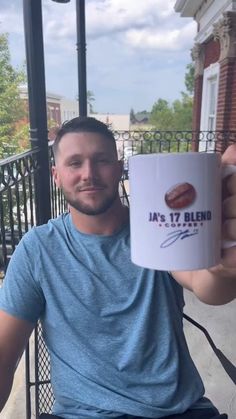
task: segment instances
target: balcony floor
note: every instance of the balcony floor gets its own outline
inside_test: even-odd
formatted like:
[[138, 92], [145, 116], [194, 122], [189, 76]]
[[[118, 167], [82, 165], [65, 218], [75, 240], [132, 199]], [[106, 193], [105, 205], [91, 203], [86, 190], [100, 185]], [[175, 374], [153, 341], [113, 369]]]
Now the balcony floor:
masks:
[[[228, 413], [228, 419], [236, 419], [236, 396], [235, 385], [226, 373], [218, 359], [209, 344], [204, 334], [197, 328], [186, 321], [185, 324], [185, 332], [190, 352], [193, 359], [203, 380], [206, 391], [206, 396], [212, 400], [221, 413]], [[236, 338], [235, 329], [236, 307], [235, 300], [228, 304], [221, 306], [211, 306], [201, 303], [190, 291], [185, 291], [185, 298], [186, 304], [184, 312], [205, 327], [216, 345], [233, 364], [236, 365]]]

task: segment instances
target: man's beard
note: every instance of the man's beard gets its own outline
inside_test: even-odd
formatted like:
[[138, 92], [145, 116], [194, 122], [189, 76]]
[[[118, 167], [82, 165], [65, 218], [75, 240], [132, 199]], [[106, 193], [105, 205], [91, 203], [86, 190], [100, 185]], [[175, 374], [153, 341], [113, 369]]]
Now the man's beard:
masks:
[[63, 190], [63, 193], [68, 204], [75, 209], [81, 213], [87, 215], [92, 216], [99, 215], [104, 213], [111, 207], [118, 197], [119, 195], [118, 191], [114, 191], [112, 195], [110, 196], [105, 197], [103, 201], [97, 206], [93, 207], [94, 206], [85, 203], [81, 200], [71, 198], [67, 192]]

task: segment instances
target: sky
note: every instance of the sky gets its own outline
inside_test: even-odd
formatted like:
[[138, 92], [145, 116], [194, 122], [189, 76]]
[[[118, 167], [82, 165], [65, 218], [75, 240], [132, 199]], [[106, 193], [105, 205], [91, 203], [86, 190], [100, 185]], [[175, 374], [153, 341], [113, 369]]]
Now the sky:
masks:
[[[191, 62], [191, 51], [196, 33], [196, 22], [191, 18], [184, 18], [174, 11], [175, 0], [85, 0], [86, 34], [87, 89], [93, 92], [95, 100], [93, 104], [94, 110], [98, 113], [113, 113], [124, 114], [129, 113], [132, 107], [136, 113], [143, 110], [151, 111], [153, 104], [160, 98], [165, 99], [170, 103], [181, 97], [181, 91], [185, 90], [184, 78], [187, 64]], [[46, 90], [73, 100], [78, 96], [77, 56], [76, 45], [76, 7], [75, 0], [65, 4], [61, 4], [48, 0], [42, 0], [46, 85]], [[8, 33], [12, 65], [18, 68], [25, 62], [25, 45], [23, 25], [23, 0], [0, 0], [0, 33]]]

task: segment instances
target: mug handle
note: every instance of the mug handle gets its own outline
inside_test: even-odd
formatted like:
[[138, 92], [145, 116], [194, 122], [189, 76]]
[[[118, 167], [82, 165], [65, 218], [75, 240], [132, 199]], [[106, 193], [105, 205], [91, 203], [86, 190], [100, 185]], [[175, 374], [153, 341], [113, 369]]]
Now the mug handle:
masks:
[[[228, 176], [234, 173], [236, 173], [236, 165], [231, 165], [231, 164], [229, 165], [223, 165], [222, 168], [222, 180]], [[222, 240], [222, 248], [225, 249], [230, 248], [234, 246], [236, 246], [236, 241], [226, 240]]]

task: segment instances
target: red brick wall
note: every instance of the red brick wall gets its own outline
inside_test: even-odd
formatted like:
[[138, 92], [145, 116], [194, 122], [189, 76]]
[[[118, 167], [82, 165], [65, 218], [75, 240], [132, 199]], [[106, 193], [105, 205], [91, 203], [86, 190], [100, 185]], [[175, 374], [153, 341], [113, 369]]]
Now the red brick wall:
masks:
[[230, 85], [231, 91], [231, 98], [232, 96], [231, 104], [230, 123], [230, 130], [236, 130], [236, 59], [234, 59], [232, 64], [233, 68], [232, 83], [231, 87]]
[[221, 63], [220, 70], [219, 80], [218, 103], [217, 113], [216, 130], [236, 130], [236, 75], [236, 59], [228, 59]]
[[[236, 130], [236, 59], [227, 59], [220, 63], [219, 85], [218, 98], [217, 117], [216, 124], [216, 130], [225, 131], [232, 130]], [[193, 111], [193, 130], [200, 130], [201, 108], [202, 94], [203, 80], [203, 76], [198, 76], [195, 81], [195, 87]], [[220, 47], [219, 40], [215, 41], [212, 39], [204, 45], [205, 57], [204, 64], [204, 68], [209, 67], [209, 65], [219, 61], [220, 51]]]
[[218, 62], [220, 54], [220, 44], [218, 40], [211, 39], [206, 43], [204, 45], [205, 58], [204, 63], [204, 68], [206, 68], [211, 64]]
[[[193, 108], [193, 130], [200, 130], [201, 108], [202, 95], [203, 81], [203, 75], [199, 76], [195, 79], [194, 101]], [[219, 60], [220, 52], [220, 47], [219, 40], [215, 41], [212, 39], [205, 43], [204, 46], [204, 53], [205, 57], [204, 62], [204, 68], [206, 68], [211, 64], [215, 63]]]
[[193, 131], [196, 131], [200, 129], [201, 108], [202, 95], [203, 79], [203, 75], [199, 76], [195, 79], [194, 95], [193, 110], [193, 123], [192, 127]]

